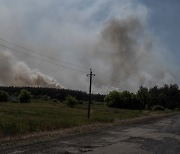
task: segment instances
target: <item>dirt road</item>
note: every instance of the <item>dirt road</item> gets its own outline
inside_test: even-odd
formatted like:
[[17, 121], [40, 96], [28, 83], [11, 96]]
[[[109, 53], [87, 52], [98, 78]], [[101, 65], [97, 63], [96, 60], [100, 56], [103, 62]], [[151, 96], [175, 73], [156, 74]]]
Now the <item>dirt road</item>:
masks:
[[6, 154], [6, 153], [10, 154], [14, 154], [27, 153], [31, 154], [35, 153], [39, 154], [44, 153], [48, 153], [53, 154], [51, 153], [68, 154], [75, 153], [98, 154], [125, 154], [125, 153], [129, 154], [140, 153], [147, 154], [151, 153], [164, 154], [176, 154], [180, 153], [180, 113], [175, 115], [167, 118], [163, 118], [149, 122], [138, 124], [133, 124], [126, 126], [115, 126], [110, 128], [106, 128], [88, 133], [85, 133], [80, 135], [76, 135], [68, 137], [60, 138], [52, 140], [35, 143], [28, 145], [22, 145], [11, 147], [5, 148], [1, 145], [0, 149], [0, 153]]

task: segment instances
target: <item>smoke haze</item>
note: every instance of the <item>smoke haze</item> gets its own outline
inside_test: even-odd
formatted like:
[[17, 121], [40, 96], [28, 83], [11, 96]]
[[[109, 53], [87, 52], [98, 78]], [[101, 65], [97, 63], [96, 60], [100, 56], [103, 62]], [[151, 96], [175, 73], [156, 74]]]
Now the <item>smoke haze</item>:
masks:
[[47, 87], [60, 88], [60, 84], [55, 80], [52, 77], [48, 76], [45, 75], [40, 72], [35, 70], [31, 70], [24, 62], [18, 61], [15, 60], [15, 57], [11, 56], [13, 55], [7, 51], [0, 51], [0, 73], [1, 71], [0, 79], [0, 83], [1, 85], [12, 86], [32, 86], [43, 87]]
[[[168, 68], [161, 65], [161, 61], [158, 61], [152, 51], [157, 49], [154, 48], [154, 38], [148, 33], [146, 28], [137, 17], [130, 16], [124, 19], [118, 20], [114, 19], [106, 23], [101, 33], [100, 40], [98, 45], [95, 50], [94, 55], [97, 59], [97, 61], [101, 61], [103, 67], [98, 70], [105, 72], [104, 68], [108, 68], [106, 74], [111, 74], [110, 79], [111, 85], [117, 86], [118, 82], [120, 89], [136, 90], [140, 85], [145, 85], [143, 86], [151, 87], [155, 85], [162, 85], [168, 83], [174, 83], [174, 78], [169, 72]], [[102, 81], [98, 81], [99, 84]]]
[[[98, 0], [70, 0], [66, 1], [62, 0], [41, 0], [37, 1], [31, 0], [0, 1], [0, 37], [30, 49], [77, 65], [70, 65], [66, 64], [61, 61], [55, 61], [46, 57], [39, 57], [54, 63], [71, 67], [79, 71], [74, 71], [58, 66], [54, 66], [24, 55], [18, 54], [10, 50], [0, 47], [0, 85], [31, 86], [63, 87], [88, 91], [88, 79], [86, 76], [89, 72], [90, 67], [96, 75], [93, 79], [93, 84], [92, 91], [95, 93], [105, 93], [111, 90], [127, 90], [134, 91], [138, 89], [141, 85], [149, 87], [156, 85], [161, 86], [166, 83], [178, 83], [180, 75], [178, 70], [178, 66], [175, 62], [170, 50], [166, 46], [167, 43], [162, 42], [159, 33], [154, 33], [150, 19], [154, 12], [139, 0]], [[28, 52], [23, 49], [12, 45], [10, 46], [23, 52]], [[8, 44], [0, 40], [0, 44], [8, 46]], [[78, 65], [87, 67], [86, 68], [78, 67]], [[33, 53], [34, 56], [40, 56]]]

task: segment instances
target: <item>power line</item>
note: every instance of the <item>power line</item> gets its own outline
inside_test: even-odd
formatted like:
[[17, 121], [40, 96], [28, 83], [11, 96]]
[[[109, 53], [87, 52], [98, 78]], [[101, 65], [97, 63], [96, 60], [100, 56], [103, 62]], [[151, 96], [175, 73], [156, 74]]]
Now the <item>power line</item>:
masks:
[[[31, 50], [23, 46], [19, 45], [15, 43], [2, 38], [0, 38], [0, 40], [1, 40], [8, 43], [16, 46], [31, 52], [34, 53], [38, 54], [45, 57], [58, 61], [60, 61], [67, 64], [80, 67], [85, 69], [89, 69], [89, 67], [88, 66], [84, 66], [80, 65], [65, 61], [61, 59], [58, 59], [54, 57], [44, 54], [41, 53], [33, 50]], [[30, 56], [40, 60], [43, 61], [56, 65], [69, 69], [76, 71], [85, 73], [85, 72], [75, 69], [71, 67], [62, 65], [55, 63], [51, 62], [47, 60], [42, 59], [29, 54], [23, 52], [15, 49], [13, 49], [4, 45], [0, 45], [1, 46], [9, 49], [12, 50], [19, 52], [28, 56]], [[100, 76], [107, 80], [117, 84], [119, 84], [119, 82], [111, 79], [105, 75], [99, 72], [96, 72], [96, 74], [100, 74], [97, 76]]]
[[0, 38], [0, 40], [1, 40], [8, 43], [16, 46], [31, 52], [38, 54], [42, 56], [45, 56], [46, 57], [54, 60], [63, 62], [70, 65], [77, 66], [82, 68], [89, 69], [89, 67], [88, 66], [84, 66], [80, 65], [65, 61], [61, 59], [58, 59], [54, 57], [48, 56], [50, 55], [43, 54], [39, 52], [32, 50], [29, 49], [25, 47], [12, 42], [4, 39], [2, 38]]
[[86, 73], [86, 72], [72, 68], [72, 67], [62, 65], [48, 61], [49, 60], [42, 59], [38, 57], [25, 53], [19, 50], [14, 49], [6, 46], [5, 45], [1, 45], [0, 43], [0, 46], [11, 50], [17, 52], [21, 53], [27, 56], [30, 56], [37, 59], [45, 62], [50, 63], [54, 65], [55, 65], [68, 69], [75, 71], [81, 72], [82, 73]]

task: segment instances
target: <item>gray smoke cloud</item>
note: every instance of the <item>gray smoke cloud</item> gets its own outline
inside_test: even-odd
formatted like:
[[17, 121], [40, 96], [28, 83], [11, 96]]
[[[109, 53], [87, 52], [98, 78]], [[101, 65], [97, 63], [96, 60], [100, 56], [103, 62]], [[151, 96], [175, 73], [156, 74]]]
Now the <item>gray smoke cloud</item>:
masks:
[[[37, 1], [29, 0], [15, 0], [11, 1], [0, 1], [0, 37], [30, 49], [55, 58], [82, 66], [91, 67], [96, 75], [93, 79], [92, 93], [105, 93], [111, 90], [125, 90], [136, 91], [141, 85], [150, 87], [156, 85], [161, 86], [166, 83], [174, 83], [179, 81], [179, 70], [178, 65], [174, 62], [172, 53], [164, 44], [168, 42], [161, 42], [161, 38], [158, 34], [153, 34], [154, 31], [149, 22], [149, 18], [152, 14], [152, 10], [143, 3], [138, 0], [76, 0], [70, 0], [66, 1], [62, 0], [41, 0]], [[89, 69], [66, 64], [61, 61], [56, 61], [27, 51], [21, 48], [11, 45], [0, 40], [0, 44], [20, 50], [54, 63], [71, 67], [81, 72], [75, 71], [58, 66], [54, 66], [31, 57], [11, 51], [11, 53], [4, 51], [4, 48], [0, 47], [1, 69], [0, 81], [1, 85], [17, 85], [56, 86], [57, 82], [51, 77], [44, 75], [45, 74], [52, 76], [62, 85], [70, 89], [75, 89], [88, 91], [88, 83], [89, 79], [85, 75], [89, 73]], [[33, 68], [38, 68], [43, 74]], [[177, 69], [173, 70], [175, 64]], [[26, 63], [23, 63], [21, 59]]]
[[[113, 19], [106, 23], [101, 33], [99, 42], [94, 52], [94, 56], [97, 60], [96, 61], [101, 63], [99, 69], [104, 74], [110, 74], [110, 85], [116, 87], [120, 90], [136, 90], [141, 85], [148, 86], [146, 87], [151, 87], [155, 85], [162, 85], [168, 83], [174, 83], [175, 81], [173, 76], [165, 65], [162, 64], [160, 60], [155, 58], [154, 52], [158, 52], [154, 45], [155, 40], [151, 34], [147, 31], [147, 27], [145, 25], [138, 17], [134, 16], [130, 16], [120, 20]], [[97, 80], [96, 86], [99, 85], [102, 89], [105, 84], [102, 80]]]
[[[164, 84], [171, 83], [175, 82], [174, 78], [170, 70], [165, 66], [161, 60], [156, 57], [154, 53], [158, 52], [154, 42], [155, 42], [155, 38], [148, 30], [148, 29], [144, 23], [138, 16], [130, 16], [120, 19], [112, 19], [106, 22], [102, 27], [99, 32], [99, 33], [93, 41], [85, 42], [81, 47], [85, 49], [90, 52], [81, 53], [78, 57], [83, 65], [87, 65], [91, 66], [97, 74], [93, 83], [94, 89], [101, 93], [105, 93], [111, 90], [128, 90], [133, 91], [137, 90], [140, 85], [143, 85], [149, 87], [156, 85], [162, 86]], [[14, 56], [10, 52], [6, 51], [0, 51], [0, 71], [3, 72], [0, 77], [0, 82], [2, 85], [25, 86], [31, 86], [52, 87], [59, 88], [61, 87], [59, 83], [51, 77], [43, 74], [40, 72], [35, 70], [31, 70], [24, 62], [16, 60]], [[66, 69], [65, 73], [61, 73], [61, 76], [66, 79], [62, 79], [64, 82], [69, 80], [69, 85], [81, 83], [83, 78], [80, 78], [78, 74], [70, 71], [71, 75], [67, 77], [68, 72]], [[101, 73], [107, 76], [108, 80], [103, 80]], [[81, 48], [79, 44], [77, 49]], [[75, 80], [78, 82], [73, 82]]]
[[0, 83], [1, 85], [12, 86], [29, 86], [44, 87], [48, 87], [59, 88], [61, 87], [59, 83], [56, 80], [49, 76], [45, 75], [42, 73], [36, 70], [31, 70], [25, 63], [21, 61], [17, 61], [13, 55], [10, 52], [6, 51], [0, 51], [0, 73], [1, 71], [0, 79]]

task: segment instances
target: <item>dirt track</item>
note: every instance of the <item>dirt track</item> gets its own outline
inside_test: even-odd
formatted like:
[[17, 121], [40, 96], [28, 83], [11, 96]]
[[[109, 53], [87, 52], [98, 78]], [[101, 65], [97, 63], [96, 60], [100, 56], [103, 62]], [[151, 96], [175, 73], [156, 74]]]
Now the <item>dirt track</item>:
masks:
[[97, 130], [76, 135], [72, 135], [68, 137], [57, 137], [53, 139], [45, 141], [40, 141], [29, 144], [23, 145], [19, 144], [13, 145], [12, 144], [8, 145], [1, 145], [0, 149], [0, 153], [6, 154], [7, 153], [39, 153], [77, 153], [98, 154], [111, 153], [115, 154], [126, 153], [149, 153], [176, 154], [180, 153], [180, 114], [176, 114], [169, 117], [159, 119], [155, 120], [139, 122], [135, 124], [123, 125], [119, 126], [119, 125], [103, 128]]

